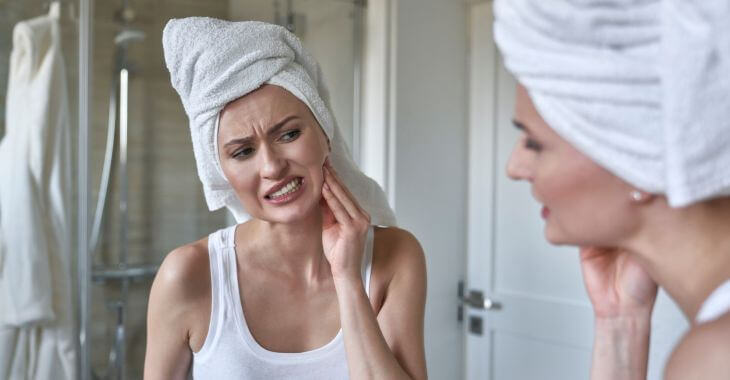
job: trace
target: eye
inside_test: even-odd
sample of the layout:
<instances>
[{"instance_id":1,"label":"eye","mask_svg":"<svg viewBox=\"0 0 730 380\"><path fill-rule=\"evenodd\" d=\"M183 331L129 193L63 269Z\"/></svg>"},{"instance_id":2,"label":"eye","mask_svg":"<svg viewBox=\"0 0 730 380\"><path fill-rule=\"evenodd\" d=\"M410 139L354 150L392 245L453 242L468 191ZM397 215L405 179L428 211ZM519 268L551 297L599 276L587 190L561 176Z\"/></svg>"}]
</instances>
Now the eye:
<instances>
[{"instance_id":1,"label":"eye","mask_svg":"<svg viewBox=\"0 0 730 380\"><path fill-rule=\"evenodd\" d=\"M236 159L243 159L247 158L253 154L254 152L254 148L250 147L245 147L236 151L232 154L232 157Z\"/></svg>"},{"instance_id":2,"label":"eye","mask_svg":"<svg viewBox=\"0 0 730 380\"><path fill-rule=\"evenodd\" d=\"M286 142L290 142L295 140L301 135L301 131L297 129L296 129L285 132L286 133L282 134L278 141Z\"/></svg>"},{"instance_id":3,"label":"eye","mask_svg":"<svg viewBox=\"0 0 730 380\"><path fill-rule=\"evenodd\" d=\"M525 137L524 144L525 148L532 150L536 152L540 152L542 149L542 145L532 138L528 137Z\"/></svg>"}]
</instances>

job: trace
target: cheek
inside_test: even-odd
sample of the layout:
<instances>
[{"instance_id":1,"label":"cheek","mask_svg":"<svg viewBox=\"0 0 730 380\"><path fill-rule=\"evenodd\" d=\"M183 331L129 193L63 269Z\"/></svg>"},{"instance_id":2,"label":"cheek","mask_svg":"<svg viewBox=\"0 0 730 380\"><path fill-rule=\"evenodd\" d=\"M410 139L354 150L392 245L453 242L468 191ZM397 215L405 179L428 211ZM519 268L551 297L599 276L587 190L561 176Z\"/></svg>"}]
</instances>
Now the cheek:
<instances>
[{"instance_id":1,"label":"cheek","mask_svg":"<svg viewBox=\"0 0 730 380\"><path fill-rule=\"evenodd\" d=\"M324 177L323 168L324 164L327 154L315 154L308 168L309 175L316 191L316 192L321 193L321 189L324 183Z\"/></svg>"},{"instance_id":2,"label":"cheek","mask_svg":"<svg viewBox=\"0 0 730 380\"><path fill-rule=\"evenodd\" d=\"M297 144L295 144L289 152L289 160L310 176L315 186L321 187L324 181L322 169L325 161L328 155L328 150L324 147L315 139L309 137Z\"/></svg>"},{"instance_id":3,"label":"cheek","mask_svg":"<svg viewBox=\"0 0 730 380\"><path fill-rule=\"evenodd\" d=\"M580 171L569 163L563 163L559 161L554 161L550 162L540 161L536 168L533 185L535 194L539 201L543 203L548 207L552 209L572 203L583 191L584 181L581 177Z\"/></svg>"},{"instance_id":4,"label":"cheek","mask_svg":"<svg viewBox=\"0 0 730 380\"><path fill-rule=\"evenodd\" d=\"M539 187L534 190L543 197L544 204L551 209L551 216L546 227L548 240L555 243L564 243L576 245L609 245L619 240L631 226L631 216L627 201L622 197L620 181L592 162L577 162L567 163L553 171L550 177L543 177Z\"/></svg>"},{"instance_id":5,"label":"cheek","mask_svg":"<svg viewBox=\"0 0 730 380\"><path fill-rule=\"evenodd\" d=\"M256 191L258 183L255 173L255 164L254 166L252 160L239 162L233 161L225 162L223 171L228 181L242 202L249 197L256 197L257 195Z\"/></svg>"}]
</instances>

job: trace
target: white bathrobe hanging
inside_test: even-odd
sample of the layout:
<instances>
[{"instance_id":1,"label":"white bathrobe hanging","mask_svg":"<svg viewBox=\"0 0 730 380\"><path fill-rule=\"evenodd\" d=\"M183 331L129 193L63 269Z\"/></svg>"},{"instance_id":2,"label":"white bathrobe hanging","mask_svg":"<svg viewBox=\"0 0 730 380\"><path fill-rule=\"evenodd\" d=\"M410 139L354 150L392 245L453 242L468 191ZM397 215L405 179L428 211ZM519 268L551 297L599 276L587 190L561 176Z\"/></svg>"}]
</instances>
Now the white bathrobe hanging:
<instances>
[{"instance_id":1,"label":"white bathrobe hanging","mask_svg":"<svg viewBox=\"0 0 730 380\"><path fill-rule=\"evenodd\" d=\"M0 143L0 379L76 379L76 356L73 329L70 261L70 148L68 99L65 71L60 49L59 4L54 3L49 14L17 24L14 29L7 100L6 135Z\"/></svg>"}]
</instances>

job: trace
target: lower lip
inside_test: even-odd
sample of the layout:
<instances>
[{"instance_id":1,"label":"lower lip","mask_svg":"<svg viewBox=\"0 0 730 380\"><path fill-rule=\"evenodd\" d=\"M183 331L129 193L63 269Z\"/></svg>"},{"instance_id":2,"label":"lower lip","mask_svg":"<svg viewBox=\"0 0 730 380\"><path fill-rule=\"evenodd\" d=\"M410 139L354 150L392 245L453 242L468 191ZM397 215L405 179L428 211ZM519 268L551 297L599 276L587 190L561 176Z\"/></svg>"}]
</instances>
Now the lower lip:
<instances>
[{"instance_id":1,"label":"lower lip","mask_svg":"<svg viewBox=\"0 0 730 380\"><path fill-rule=\"evenodd\" d=\"M541 211L541 215L543 219L547 219L548 218L550 214L550 210L546 207L543 207Z\"/></svg>"},{"instance_id":2,"label":"lower lip","mask_svg":"<svg viewBox=\"0 0 730 380\"><path fill-rule=\"evenodd\" d=\"M264 197L264 198L268 203L276 205L280 205L292 202L298 198L302 192L305 184L304 180L302 177L300 186L296 191L289 193L284 196L273 199Z\"/></svg>"}]
</instances>

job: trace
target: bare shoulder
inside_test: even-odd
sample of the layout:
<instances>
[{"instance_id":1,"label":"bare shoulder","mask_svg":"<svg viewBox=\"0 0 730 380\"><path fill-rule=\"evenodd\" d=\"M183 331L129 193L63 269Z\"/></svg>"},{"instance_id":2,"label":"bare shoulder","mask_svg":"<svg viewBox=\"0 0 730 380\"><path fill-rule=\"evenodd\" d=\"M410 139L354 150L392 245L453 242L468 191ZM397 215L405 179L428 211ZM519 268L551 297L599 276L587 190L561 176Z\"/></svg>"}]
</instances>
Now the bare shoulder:
<instances>
[{"instance_id":1,"label":"bare shoulder","mask_svg":"<svg viewBox=\"0 0 730 380\"><path fill-rule=\"evenodd\" d=\"M175 249L165 257L153 282L149 298L147 318L147 341L145 357L145 378L166 379L174 378L185 379L192 356L191 351L200 347L205 338L205 329L199 326L207 326L206 320L209 316L210 302L210 289L207 238Z\"/></svg>"},{"instance_id":2,"label":"bare shoulder","mask_svg":"<svg viewBox=\"0 0 730 380\"><path fill-rule=\"evenodd\" d=\"M151 297L150 303L154 301L176 307L182 307L206 297L210 294L210 278L207 237L195 242L176 248L165 257L159 269L152 286Z\"/></svg>"},{"instance_id":3,"label":"bare shoulder","mask_svg":"<svg viewBox=\"0 0 730 380\"><path fill-rule=\"evenodd\" d=\"M395 227L374 227L374 253L382 259L396 263L400 263L404 261L425 261L423 249L415 236L406 230Z\"/></svg>"},{"instance_id":4,"label":"bare shoulder","mask_svg":"<svg viewBox=\"0 0 730 380\"><path fill-rule=\"evenodd\" d=\"M426 267L426 262L423 250L420 244L415 236L406 230L394 227L375 227L374 236L374 243L373 266L383 274L389 278L404 277L419 280L422 278L425 283Z\"/></svg>"},{"instance_id":5,"label":"bare shoulder","mask_svg":"<svg viewBox=\"0 0 730 380\"><path fill-rule=\"evenodd\" d=\"M667 365L665 376L666 380L674 380L701 379L705 380L720 379L726 380L730 371L730 327L730 311L723 316L715 320L692 328L682 339L671 356Z\"/></svg>"}]
</instances>

